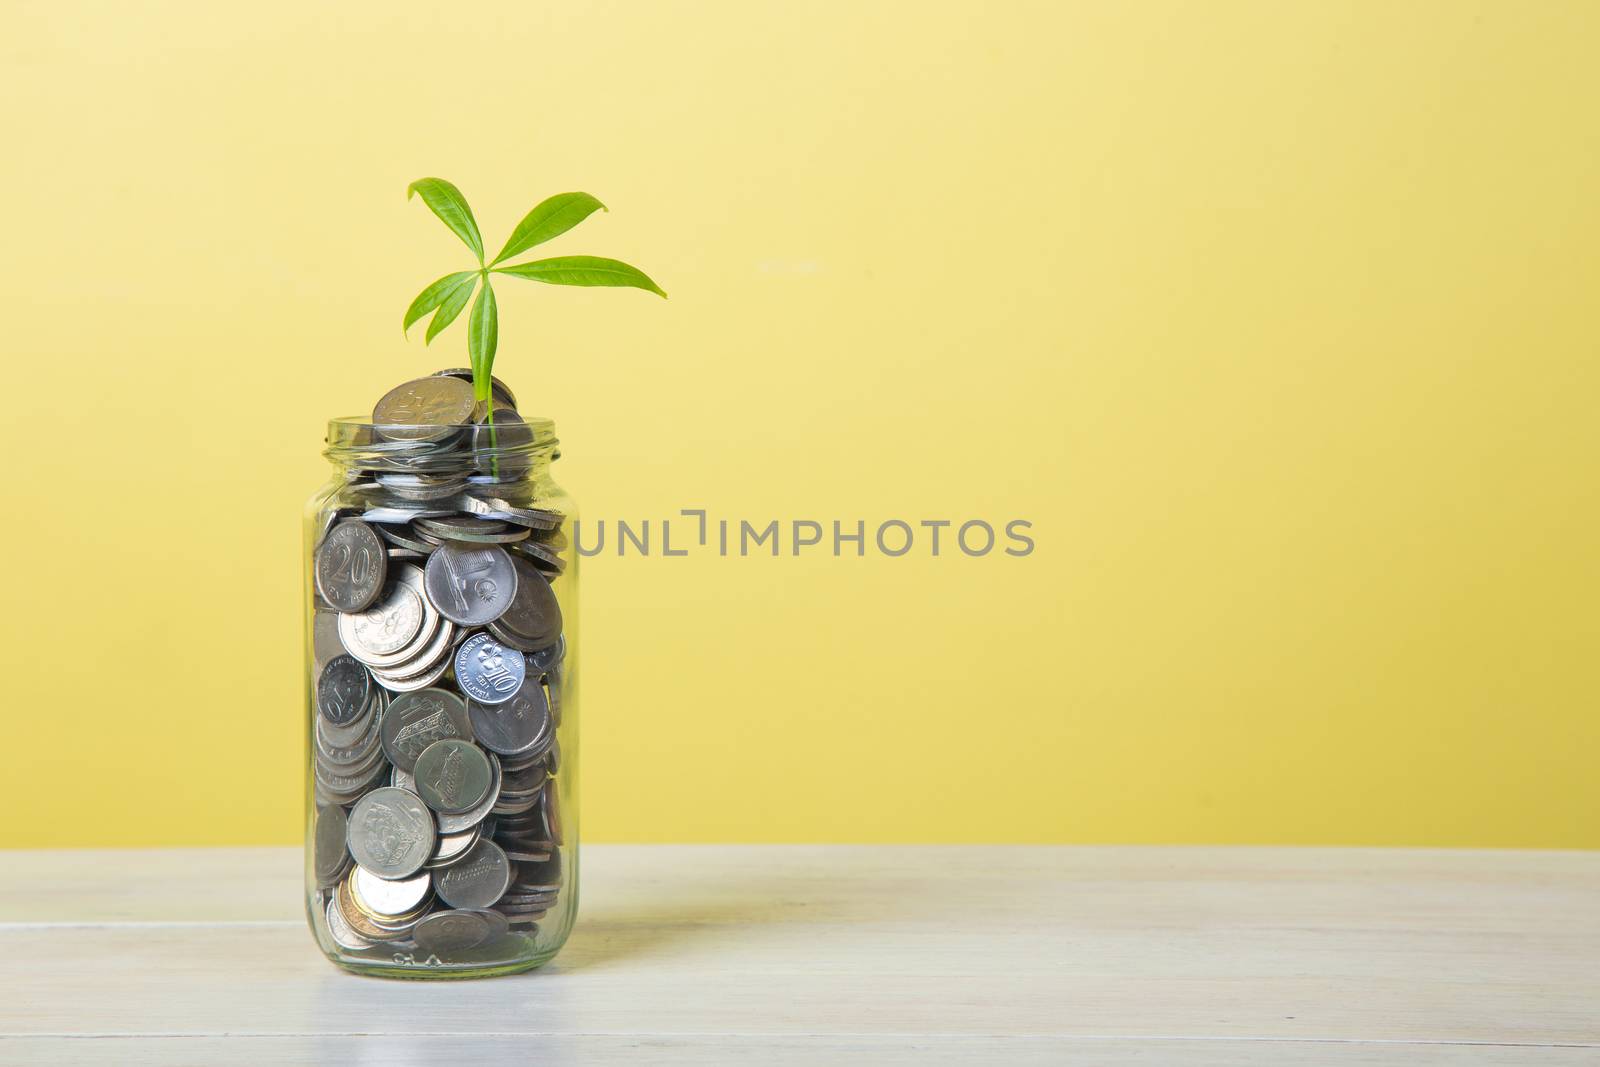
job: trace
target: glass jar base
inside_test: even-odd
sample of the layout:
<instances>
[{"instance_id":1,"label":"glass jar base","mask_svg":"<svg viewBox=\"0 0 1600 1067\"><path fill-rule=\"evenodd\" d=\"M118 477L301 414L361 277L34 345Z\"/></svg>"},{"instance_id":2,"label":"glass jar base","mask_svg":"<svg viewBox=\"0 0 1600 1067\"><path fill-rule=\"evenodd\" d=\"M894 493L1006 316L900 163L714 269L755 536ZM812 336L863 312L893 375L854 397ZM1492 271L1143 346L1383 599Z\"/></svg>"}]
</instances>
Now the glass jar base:
<instances>
[{"instance_id":1,"label":"glass jar base","mask_svg":"<svg viewBox=\"0 0 1600 1067\"><path fill-rule=\"evenodd\" d=\"M389 960L333 955L327 957L345 972L361 976L408 980L464 980L507 976L538 969L554 958L560 949L552 948L537 954L500 962L470 963L443 963L416 951L398 952Z\"/></svg>"}]
</instances>

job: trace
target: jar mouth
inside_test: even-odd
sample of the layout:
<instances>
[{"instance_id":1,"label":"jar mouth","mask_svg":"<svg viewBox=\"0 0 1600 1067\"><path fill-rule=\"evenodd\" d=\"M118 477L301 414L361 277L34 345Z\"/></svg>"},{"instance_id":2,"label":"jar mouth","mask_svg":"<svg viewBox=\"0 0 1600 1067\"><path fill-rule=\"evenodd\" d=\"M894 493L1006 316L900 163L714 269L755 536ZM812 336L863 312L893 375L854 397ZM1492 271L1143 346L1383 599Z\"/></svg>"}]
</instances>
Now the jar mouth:
<instances>
[{"instance_id":1,"label":"jar mouth","mask_svg":"<svg viewBox=\"0 0 1600 1067\"><path fill-rule=\"evenodd\" d=\"M560 456L553 420L542 417L523 417L503 407L494 413L494 421L441 424L374 423L370 416L351 416L328 420L323 455L336 465L352 470L403 473L506 475L507 471L525 471L534 463L552 461Z\"/></svg>"}]
</instances>

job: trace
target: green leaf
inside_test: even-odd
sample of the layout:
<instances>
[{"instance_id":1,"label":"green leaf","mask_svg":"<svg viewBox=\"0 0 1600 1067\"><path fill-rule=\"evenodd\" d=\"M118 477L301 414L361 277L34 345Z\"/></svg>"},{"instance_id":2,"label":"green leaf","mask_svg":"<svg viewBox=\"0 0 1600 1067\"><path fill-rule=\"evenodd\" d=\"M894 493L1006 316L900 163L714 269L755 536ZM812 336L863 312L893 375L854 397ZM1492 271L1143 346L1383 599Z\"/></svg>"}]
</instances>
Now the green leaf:
<instances>
[{"instance_id":1,"label":"green leaf","mask_svg":"<svg viewBox=\"0 0 1600 1067\"><path fill-rule=\"evenodd\" d=\"M440 305L429 325L425 335L425 344L430 343L432 339L458 316L471 297L475 289L476 272L465 272L470 276L465 282L454 289Z\"/></svg>"},{"instance_id":2,"label":"green leaf","mask_svg":"<svg viewBox=\"0 0 1600 1067\"><path fill-rule=\"evenodd\" d=\"M579 255L552 258L511 266L493 268L496 272L553 284L580 286L611 286L634 287L653 292L665 298L666 294L643 272L623 262L609 258Z\"/></svg>"},{"instance_id":3,"label":"green leaf","mask_svg":"<svg viewBox=\"0 0 1600 1067\"><path fill-rule=\"evenodd\" d=\"M458 287L477 276L477 271L463 271L444 276L427 286L413 301L405 313L403 324L403 332L422 317L445 302Z\"/></svg>"},{"instance_id":4,"label":"green leaf","mask_svg":"<svg viewBox=\"0 0 1600 1067\"><path fill-rule=\"evenodd\" d=\"M487 401L491 397L492 383L491 378L498 337L498 322L496 301L487 277L471 311L468 326L468 341L469 355L474 378L474 392L477 399Z\"/></svg>"},{"instance_id":5,"label":"green leaf","mask_svg":"<svg viewBox=\"0 0 1600 1067\"><path fill-rule=\"evenodd\" d=\"M418 194L433 213L451 229L474 253L479 263L483 264L484 252L481 236L470 208L461 192L450 182L437 178L424 178L414 182L407 188L408 201L413 194Z\"/></svg>"},{"instance_id":6,"label":"green leaf","mask_svg":"<svg viewBox=\"0 0 1600 1067\"><path fill-rule=\"evenodd\" d=\"M502 250L493 262L497 264L570 230L597 210L606 211L605 206L592 195L582 192L570 192L555 195L546 199L530 211L516 227Z\"/></svg>"}]
</instances>

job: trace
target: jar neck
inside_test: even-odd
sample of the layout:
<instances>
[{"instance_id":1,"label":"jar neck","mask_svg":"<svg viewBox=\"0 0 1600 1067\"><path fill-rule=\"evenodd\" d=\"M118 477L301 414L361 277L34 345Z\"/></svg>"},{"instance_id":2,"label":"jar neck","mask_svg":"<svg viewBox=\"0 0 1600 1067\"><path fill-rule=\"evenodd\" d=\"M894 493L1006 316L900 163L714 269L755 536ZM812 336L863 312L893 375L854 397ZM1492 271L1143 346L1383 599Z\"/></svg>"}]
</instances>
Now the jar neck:
<instances>
[{"instance_id":1,"label":"jar neck","mask_svg":"<svg viewBox=\"0 0 1600 1067\"><path fill-rule=\"evenodd\" d=\"M481 422L450 426L375 424L368 418L333 419L328 424L323 453L344 481L371 475L415 476L419 483L460 480L536 480L548 475L550 464L561 456L553 422L544 418L522 419L513 412L501 411Z\"/></svg>"}]
</instances>

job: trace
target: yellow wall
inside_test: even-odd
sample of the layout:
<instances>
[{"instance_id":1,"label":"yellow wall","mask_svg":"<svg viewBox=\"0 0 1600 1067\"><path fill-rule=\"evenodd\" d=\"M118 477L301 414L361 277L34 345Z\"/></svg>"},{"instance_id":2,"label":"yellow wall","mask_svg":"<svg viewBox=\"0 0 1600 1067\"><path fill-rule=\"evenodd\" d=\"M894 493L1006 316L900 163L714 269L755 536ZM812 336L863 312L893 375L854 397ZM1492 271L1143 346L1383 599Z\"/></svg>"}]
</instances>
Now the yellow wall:
<instances>
[{"instance_id":1,"label":"yellow wall","mask_svg":"<svg viewBox=\"0 0 1600 1067\"><path fill-rule=\"evenodd\" d=\"M400 311L420 285L463 264L453 238L402 193L410 178L440 173L465 188L493 244L542 195L587 188L613 208L549 249L610 254L647 267L673 297L503 284L501 375L563 430L562 478L594 517L656 518L699 504L721 517L1032 519L1038 548L1030 558L598 558L585 563L584 817L589 840L1241 841L1600 846L1596 296L1600 293L1600 7L1590 3L582 3L12 3L0 47L6 390L3 550L6 845L293 841L300 830L298 507L322 476L321 420L362 409L398 379L464 360L458 331L428 350L399 336Z\"/></svg>"}]
</instances>

